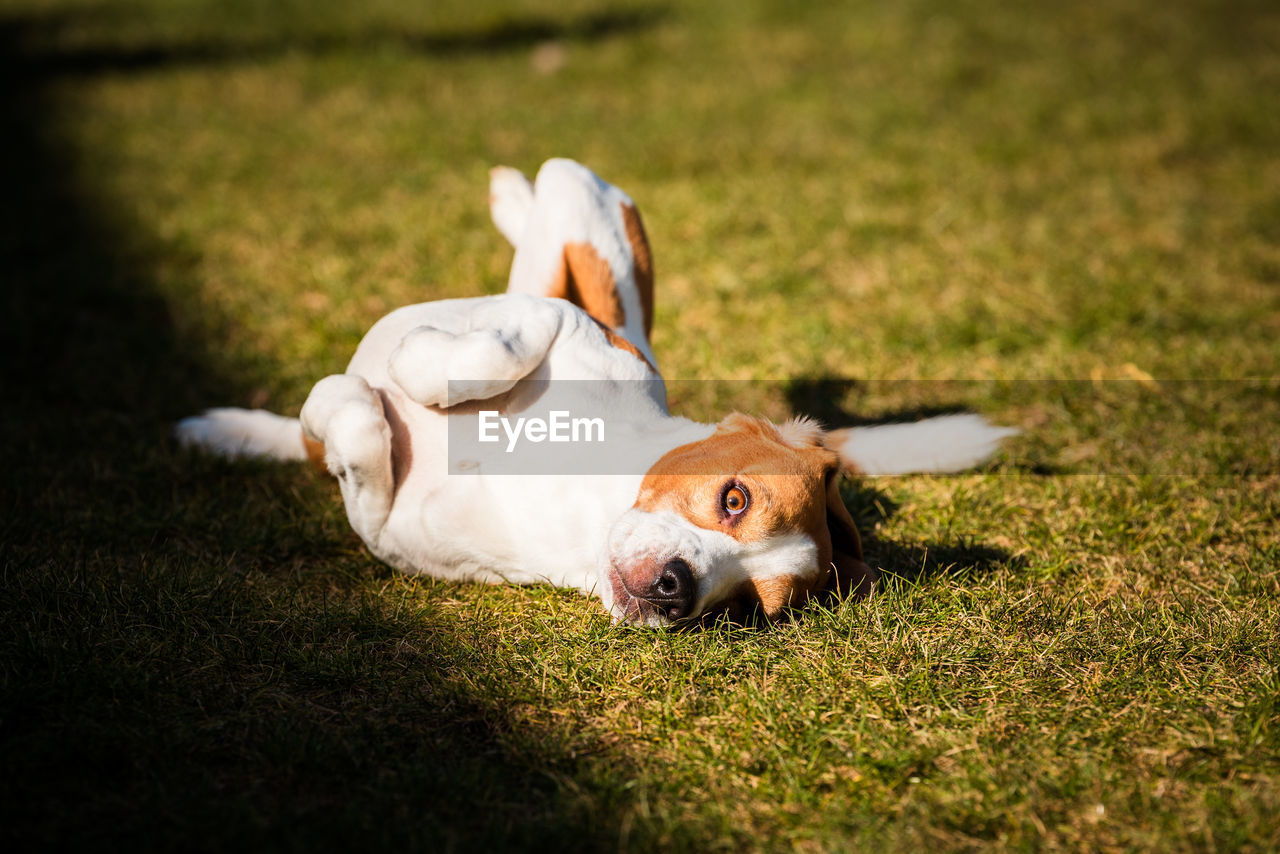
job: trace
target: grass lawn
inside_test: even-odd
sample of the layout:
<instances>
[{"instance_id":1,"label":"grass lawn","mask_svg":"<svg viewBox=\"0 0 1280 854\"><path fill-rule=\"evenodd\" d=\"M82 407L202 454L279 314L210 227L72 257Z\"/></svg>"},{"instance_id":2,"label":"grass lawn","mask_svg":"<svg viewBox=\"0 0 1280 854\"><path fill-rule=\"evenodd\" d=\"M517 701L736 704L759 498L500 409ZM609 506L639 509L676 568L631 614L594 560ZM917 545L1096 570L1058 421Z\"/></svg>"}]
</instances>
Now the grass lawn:
<instances>
[{"instance_id":1,"label":"grass lawn","mask_svg":"<svg viewBox=\"0 0 1280 854\"><path fill-rule=\"evenodd\" d=\"M1280 842L1280 11L1273 2L821 2L602 0L329 3L310 0L0 0L0 258L5 416L0 420L0 840L7 849L329 850L363 848L691 851L1016 848L1277 850ZM335 488L303 467L221 463L182 453L167 439L171 423L210 404L255 405L295 414L313 381L343 367L363 331L386 310L412 301L501 291L512 253L487 220L487 168L500 162L530 170L557 154L581 159L638 200L654 247L659 288L655 348L668 377L743 381L750 405L875 420L961 407L1026 430L995 465L970 475L853 480L845 492L888 583L871 601L809 608L784 627L677 633L614 629L596 604L553 589L480 588L404 577L373 560L348 528ZM676 408L709 419L721 404L690 392Z\"/></svg>"}]
</instances>

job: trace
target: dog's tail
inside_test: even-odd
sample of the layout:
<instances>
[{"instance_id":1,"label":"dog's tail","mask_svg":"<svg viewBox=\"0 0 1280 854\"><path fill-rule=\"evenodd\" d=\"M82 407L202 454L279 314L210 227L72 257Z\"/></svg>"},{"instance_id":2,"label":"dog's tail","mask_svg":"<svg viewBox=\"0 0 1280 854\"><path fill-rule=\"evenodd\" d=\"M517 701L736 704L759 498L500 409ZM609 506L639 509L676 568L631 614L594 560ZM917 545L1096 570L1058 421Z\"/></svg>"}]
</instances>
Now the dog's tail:
<instances>
[{"instance_id":1,"label":"dog's tail","mask_svg":"<svg viewBox=\"0 0 1280 854\"><path fill-rule=\"evenodd\" d=\"M889 475L925 472L942 473L956 472L972 468L988 460L999 448L1003 440L1020 432L1016 429L994 425L977 414L956 414L937 417L913 423L891 424L833 430L826 434L823 444L838 453L846 467L866 475Z\"/></svg>"},{"instance_id":2,"label":"dog's tail","mask_svg":"<svg viewBox=\"0 0 1280 854\"><path fill-rule=\"evenodd\" d=\"M310 458L299 419L282 416L263 410L252 410L233 408L217 408L206 410L203 414L184 419L175 426L174 435L180 444L227 458L257 457L286 461L304 461Z\"/></svg>"}]
</instances>

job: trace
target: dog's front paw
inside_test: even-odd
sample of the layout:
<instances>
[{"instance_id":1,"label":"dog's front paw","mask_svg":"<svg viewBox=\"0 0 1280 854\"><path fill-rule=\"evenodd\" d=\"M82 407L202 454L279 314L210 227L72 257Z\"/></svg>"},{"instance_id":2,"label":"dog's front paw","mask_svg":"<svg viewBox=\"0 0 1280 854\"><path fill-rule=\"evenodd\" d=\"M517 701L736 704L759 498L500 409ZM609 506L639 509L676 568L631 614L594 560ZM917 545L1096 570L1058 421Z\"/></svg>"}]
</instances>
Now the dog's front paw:
<instances>
[{"instance_id":1,"label":"dog's front paw","mask_svg":"<svg viewBox=\"0 0 1280 854\"><path fill-rule=\"evenodd\" d=\"M389 376L412 400L427 406L449 407L466 401L487 399L507 391L530 370L530 356L522 336L493 328L480 328L457 334L424 325L407 334L390 358L388 368ZM540 360L542 350L535 357Z\"/></svg>"},{"instance_id":2,"label":"dog's front paw","mask_svg":"<svg viewBox=\"0 0 1280 854\"><path fill-rule=\"evenodd\" d=\"M331 473L346 485L347 480L354 489L362 489L386 470L389 462L391 436L390 427L380 407L376 409L358 403L339 409L327 424L326 443L326 465Z\"/></svg>"},{"instance_id":3,"label":"dog's front paw","mask_svg":"<svg viewBox=\"0 0 1280 854\"><path fill-rule=\"evenodd\" d=\"M390 358L388 368L389 376L412 400L427 406L448 407L451 402L449 381L453 344L463 337L438 328L424 326L415 329L405 336Z\"/></svg>"},{"instance_id":4,"label":"dog's front paw","mask_svg":"<svg viewBox=\"0 0 1280 854\"><path fill-rule=\"evenodd\" d=\"M304 435L312 440L328 445L333 423L338 413L350 408L362 409L375 417L385 421L381 401L362 377L349 374L339 374L324 378L314 386L300 413L300 419Z\"/></svg>"}]
</instances>

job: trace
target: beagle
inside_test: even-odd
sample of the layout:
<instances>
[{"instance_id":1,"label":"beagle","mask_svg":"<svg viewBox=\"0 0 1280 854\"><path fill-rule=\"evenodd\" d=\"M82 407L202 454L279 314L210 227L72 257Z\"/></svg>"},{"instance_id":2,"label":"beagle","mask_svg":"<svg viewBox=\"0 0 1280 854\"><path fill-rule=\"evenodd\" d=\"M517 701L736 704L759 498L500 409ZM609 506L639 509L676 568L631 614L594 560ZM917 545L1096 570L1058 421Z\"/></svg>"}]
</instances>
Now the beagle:
<instances>
[{"instance_id":1,"label":"beagle","mask_svg":"<svg viewBox=\"0 0 1280 854\"><path fill-rule=\"evenodd\" d=\"M802 417L778 425L737 412L712 425L671 415L649 337L654 311L652 258L639 213L629 197L575 161L548 160L532 184L517 170L499 167L491 172L490 205L493 222L516 249L506 294L401 307L376 323L360 343L345 373L320 380L295 420L258 410L213 409L178 424L179 441L227 456L262 456L319 463L337 478L351 525L373 554L400 570L460 581L555 584L597 597L615 621L662 627L725 612L738 619L757 609L771 621L822 589L860 595L871 591L877 574L864 563L858 532L836 488L841 472L957 471L984 461L1013 430L993 426L976 415L947 416L912 424L829 431ZM503 464L511 443L465 444L496 424L539 425L542 436L568 408L586 403L602 414L610 433L605 458L626 464L598 469L566 464L533 474ZM549 443L525 445L533 455L553 450Z\"/></svg>"}]
</instances>

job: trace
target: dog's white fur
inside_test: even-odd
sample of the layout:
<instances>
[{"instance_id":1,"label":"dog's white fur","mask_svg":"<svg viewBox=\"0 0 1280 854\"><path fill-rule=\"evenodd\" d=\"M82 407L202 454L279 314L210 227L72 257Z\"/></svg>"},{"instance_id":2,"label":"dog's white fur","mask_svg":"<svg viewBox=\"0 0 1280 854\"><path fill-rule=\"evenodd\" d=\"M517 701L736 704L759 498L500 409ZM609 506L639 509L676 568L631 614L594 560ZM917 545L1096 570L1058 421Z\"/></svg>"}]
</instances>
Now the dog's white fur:
<instances>
[{"instance_id":1,"label":"dog's white fur","mask_svg":"<svg viewBox=\"0 0 1280 854\"><path fill-rule=\"evenodd\" d=\"M259 455L287 460L303 459L302 434L324 445L325 465L338 479L351 526L376 556L400 569L459 581L549 583L599 597L615 618L658 625L700 614L743 583L767 577L812 579L823 534L788 533L747 543L667 511L648 511L635 506L645 473L671 450L715 435L717 427L670 415L643 323L641 299L619 209L631 199L575 162L552 159L531 185L516 169L493 170L490 187L492 220L516 248L507 295L433 302L398 309L377 322L361 342L346 372L318 382L296 420L258 411L215 409L177 425L180 441L229 456ZM450 428L470 430L480 408L497 409L510 416L543 417L566 404L559 390L566 380L591 380L573 385L574 407L587 402L611 413L612 447L625 447L631 470L612 474L505 475L494 459L457 460L444 453ZM865 472L948 471L982 462L1011 431L992 426L978 416L954 416L913 424L843 430L837 450L844 462ZM645 358L620 348L601 324L572 303L543 296L569 241L589 244L607 262L625 310L625 323L611 331L634 346ZM673 557L689 565L698 591L693 608L673 617L658 608L641 607L617 575L642 563L658 566ZM822 428L801 419L780 428L778 443L802 448L822 441Z\"/></svg>"}]
</instances>

